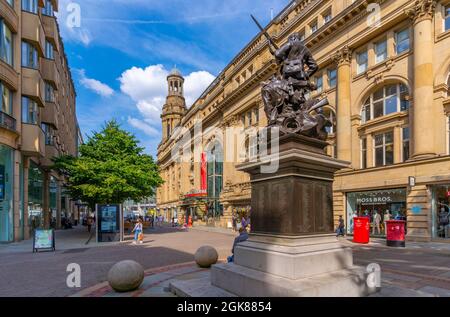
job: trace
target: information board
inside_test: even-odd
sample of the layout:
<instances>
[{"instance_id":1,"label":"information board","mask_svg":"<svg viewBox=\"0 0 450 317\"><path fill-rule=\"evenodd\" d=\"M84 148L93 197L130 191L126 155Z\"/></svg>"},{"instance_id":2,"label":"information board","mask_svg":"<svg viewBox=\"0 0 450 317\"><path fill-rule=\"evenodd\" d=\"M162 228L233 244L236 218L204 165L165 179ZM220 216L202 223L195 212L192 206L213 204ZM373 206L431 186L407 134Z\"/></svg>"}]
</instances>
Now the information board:
<instances>
[{"instance_id":1,"label":"information board","mask_svg":"<svg viewBox=\"0 0 450 317\"><path fill-rule=\"evenodd\" d=\"M123 241L123 224L122 209L121 205L115 204L107 205L97 205L96 211L97 217L97 242L106 242Z\"/></svg>"},{"instance_id":2,"label":"information board","mask_svg":"<svg viewBox=\"0 0 450 317\"><path fill-rule=\"evenodd\" d=\"M45 230L41 229L37 229L34 231L33 240L33 253L38 251L41 250L51 251L55 251L55 238L54 231L53 229Z\"/></svg>"}]
</instances>

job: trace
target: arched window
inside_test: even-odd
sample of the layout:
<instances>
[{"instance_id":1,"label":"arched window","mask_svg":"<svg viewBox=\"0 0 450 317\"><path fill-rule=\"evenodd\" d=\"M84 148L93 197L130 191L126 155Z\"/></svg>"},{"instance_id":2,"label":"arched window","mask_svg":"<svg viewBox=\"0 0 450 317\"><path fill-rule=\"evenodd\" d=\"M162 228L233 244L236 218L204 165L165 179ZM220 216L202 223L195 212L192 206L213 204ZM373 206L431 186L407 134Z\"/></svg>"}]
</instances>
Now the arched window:
<instances>
[{"instance_id":1,"label":"arched window","mask_svg":"<svg viewBox=\"0 0 450 317\"><path fill-rule=\"evenodd\" d=\"M450 97L450 75L449 73L447 80L447 97Z\"/></svg>"},{"instance_id":2,"label":"arched window","mask_svg":"<svg viewBox=\"0 0 450 317\"><path fill-rule=\"evenodd\" d=\"M408 88L403 84L391 84L383 87L377 90L368 97L363 106L361 114L362 116L362 121L364 122L393 113L408 110L409 108L409 95Z\"/></svg>"},{"instance_id":3,"label":"arched window","mask_svg":"<svg viewBox=\"0 0 450 317\"><path fill-rule=\"evenodd\" d=\"M220 142L215 141L207 152L207 192L209 200L208 209L208 216L215 218L219 217L223 214L223 210L219 200L223 187L223 151Z\"/></svg>"}]
</instances>

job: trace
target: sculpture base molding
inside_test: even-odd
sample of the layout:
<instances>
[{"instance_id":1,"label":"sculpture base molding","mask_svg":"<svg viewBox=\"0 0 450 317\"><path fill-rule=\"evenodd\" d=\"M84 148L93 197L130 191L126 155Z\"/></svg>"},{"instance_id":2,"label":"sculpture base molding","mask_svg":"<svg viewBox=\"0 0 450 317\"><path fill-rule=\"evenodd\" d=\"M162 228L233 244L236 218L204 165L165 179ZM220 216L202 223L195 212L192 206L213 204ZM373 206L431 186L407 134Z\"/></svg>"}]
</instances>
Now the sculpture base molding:
<instances>
[{"instance_id":1,"label":"sculpture base molding","mask_svg":"<svg viewBox=\"0 0 450 317\"><path fill-rule=\"evenodd\" d=\"M367 296L376 292L376 289L370 288L366 285L367 274L364 268L353 265L352 250L341 245L333 235L317 235L309 237L287 238L283 237L253 236L247 242L241 243L235 248L235 263L220 264L212 267L211 274L211 284L228 292L244 297L276 297L280 296L293 297L316 296L323 297L346 296L352 297L359 296Z\"/></svg>"}]
</instances>

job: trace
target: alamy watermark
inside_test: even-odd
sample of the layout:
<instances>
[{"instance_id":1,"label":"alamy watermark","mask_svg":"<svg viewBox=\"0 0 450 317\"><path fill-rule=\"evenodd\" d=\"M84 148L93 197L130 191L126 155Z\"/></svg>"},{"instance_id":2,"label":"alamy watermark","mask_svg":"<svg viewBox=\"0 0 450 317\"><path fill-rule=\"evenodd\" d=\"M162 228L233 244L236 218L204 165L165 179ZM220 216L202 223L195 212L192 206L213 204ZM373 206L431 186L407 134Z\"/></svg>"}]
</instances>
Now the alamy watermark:
<instances>
[{"instance_id":1,"label":"alamy watermark","mask_svg":"<svg viewBox=\"0 0 450 317\"><path fill-rule=\"evenodd\" d=\"M194 123L193 135L190 130L184 127L177 127L170 136L173 145L171 149L171 158L175 161L182 163L196 163L201 162L202 153L206 153L208 158L217 162L230 163L253 163L260 162L261 173L275 173L279 167L279 141L280 133L278 127L228 127L224 129L217 127L210 127L203 130L202 124L202 120L196 120Z\"/></svg>"}]
</instances>

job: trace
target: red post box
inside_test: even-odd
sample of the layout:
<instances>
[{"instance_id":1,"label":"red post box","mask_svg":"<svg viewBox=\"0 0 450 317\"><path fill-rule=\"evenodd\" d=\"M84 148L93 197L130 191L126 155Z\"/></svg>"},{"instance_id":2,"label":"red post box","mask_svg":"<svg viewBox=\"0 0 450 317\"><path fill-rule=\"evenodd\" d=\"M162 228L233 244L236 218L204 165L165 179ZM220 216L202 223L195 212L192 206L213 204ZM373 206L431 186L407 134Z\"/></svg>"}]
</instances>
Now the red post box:
<instances>
[{"instance_id":1,"label":"red post box","mask_svg":"<svg viewBox=\"0 0 450 317\"><path fill-rule=\"evenodd\" d=\"M387 237L387 246L394 247L405 247L405 231L406 221L398 220L389 220L391 221L386 221Z\"/></svg>"},{"instance_id":2,"label":"red post box","mask_svg":"<svg viewBox=\"0 0 450 317\"><path fill-rule=\"evenodd\" d=\"M360 243L365 244L369 243L370 231L370 227L369 220L371 220L367 217L355 217L353 218L354 224L354 231L353 242L356 243Z\"/></svg>"}]
</instances>

